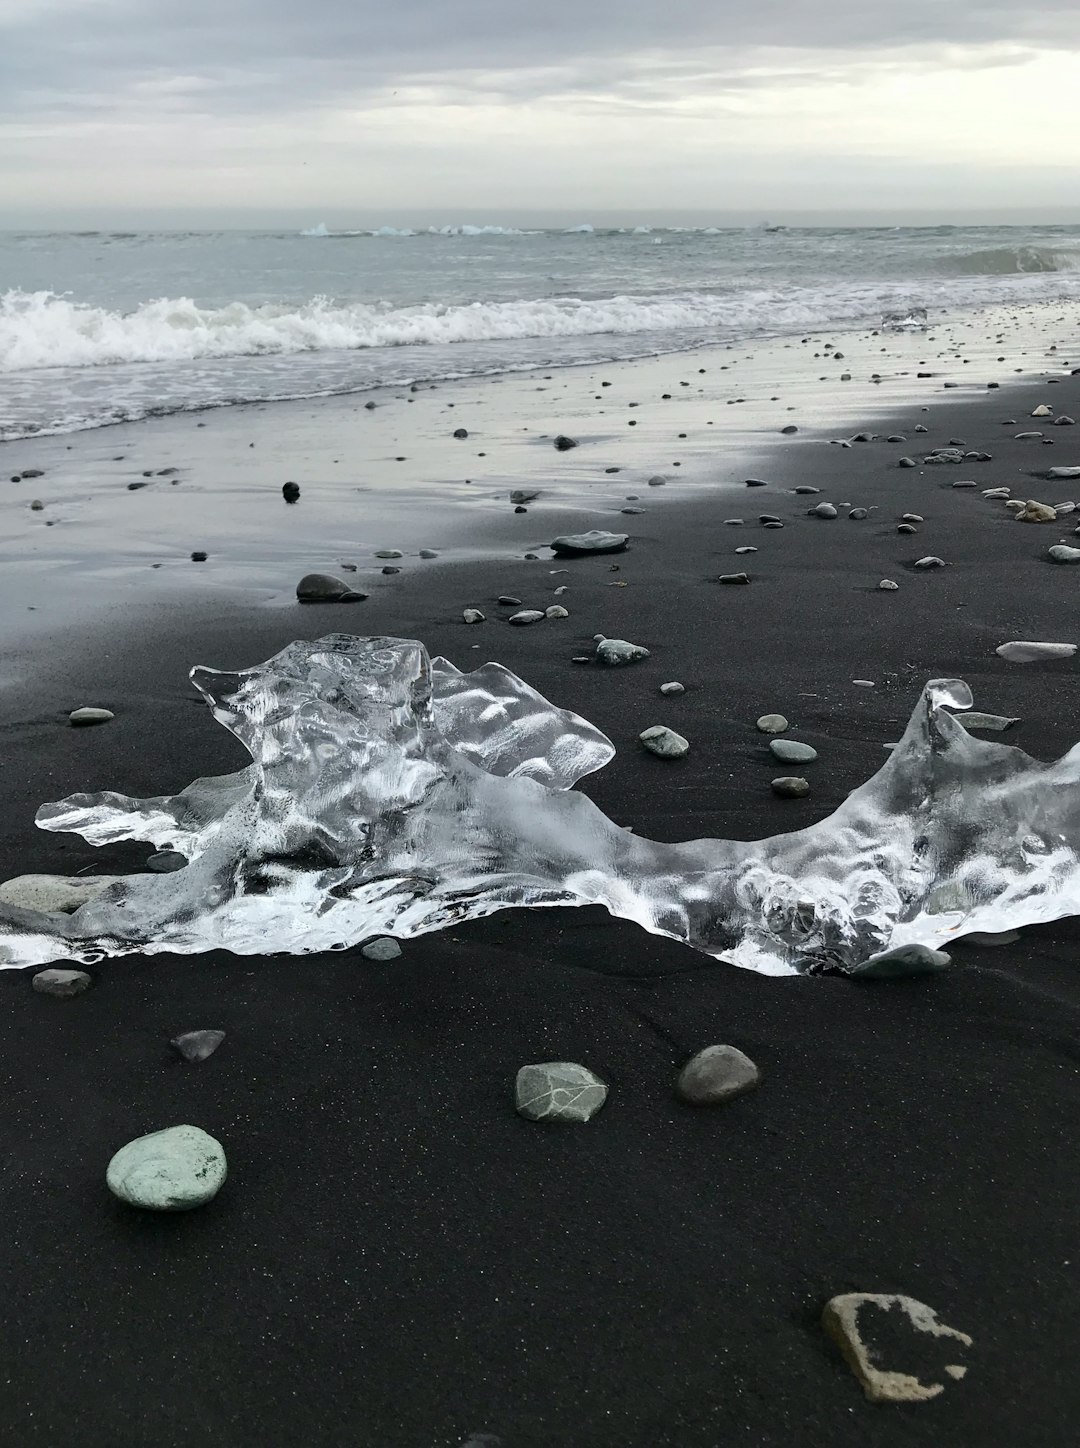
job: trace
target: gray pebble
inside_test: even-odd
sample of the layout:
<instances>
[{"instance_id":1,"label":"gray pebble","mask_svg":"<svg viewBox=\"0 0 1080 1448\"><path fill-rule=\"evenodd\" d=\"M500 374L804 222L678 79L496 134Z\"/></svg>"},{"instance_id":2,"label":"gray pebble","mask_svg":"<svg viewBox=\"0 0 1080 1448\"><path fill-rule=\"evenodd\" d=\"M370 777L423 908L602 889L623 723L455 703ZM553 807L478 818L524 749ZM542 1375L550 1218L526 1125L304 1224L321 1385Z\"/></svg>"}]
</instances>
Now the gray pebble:
<instances>
[{"instance_id":1,"label":"gray pebble","mask_svg":"<svg viewBox=\"0 0 1080 1448\"><path fill-rule=\"evenodd\" d=\"M37 972L32 979L32 987L35 992L62 998L70 998L81 994L92 986L92 977L85 972L72 969L50 968Z\"/></svg>"},{"instance_id":2,"label":"gray pebble","mask_svg":"<svg viewBox=\"0 0 1080 1448\"><path fill-rule=\"evenodd\" d=\"M881 580L878 585L878 590L889 591L897 591L899 586L895 581L886 578Z\"/></svg>"},{"instance_id":3,"label":"gray pebble","mask_svg":"<svg viewBox=\"0 0 1080 1448\"><path fill-rule=\"evenodd\" d=\"M668 759L681 758L689 752L689 742L683 737L665 726L656 725L644 730L638 737L647 750L659 757Z\"/></svg>"},{"instance_id":4,"label":"gray pebble","mask_svg":"<svg viewBox=\"0 0 1080 1448\"><path fill-rule=\"evenodd\" d=\"M838 515L838 510L832 503L824 502L817 505L809 511L811 516L815 516L824 519L835 519Z\"/></svg>"},{"instance_id":5,"label":"gray pebble","mask_svg":"<svg viewBox=\"0 0 1080 1448\"><path fill-rule=\"evenodd\" d=\"M744 572L739 573L720 575L717 581L723 585L742 585L749 584L750 580L748 575Z\"/></svg>"},{"instance_id":6,"label":"gray pebble","mask_svg":"<svg viewBox=\"0 0 1080 1448\"><path fill-rule=\"evenodd\" d=\"M928 570L946 567L944 560L932 555L921 558L914 563L914 567L921 570Z\"/></svg>"},{"instance_id":7,"label":"gray pebble","mask_svg":"<svg viewBox=\"0 0 1080 1448\"><path fill-rule=\"evenodd\" d=\"M375 552L374 557L381 559L399 559L403 557L402 551L395 549L380 549Z\"/></svg>"},{"instance_id":8,"label":"gray pebble","mask_svg":"<svg viewBox=\"0 0 1080 1448\"><path fill-rule=\"evenodd\" d=\"M807 763L815 761L818 757L817 751L810 746L794 740L784 739L773 739L769 745L770 751L776 759L786 763Z\"/></svg>"},{"instance_id":9,"label":"gray pebble","mask_svg":"<svg viewBox=\"0 0 1080 1448\"><path fill-rule=\"evenodd\" d=\"M473 608L468 608L463 611L463 620L465 624L474 625L486 621L486 617L480 610Z\"/></svg>"},{"instance_id":10,"label":"gray pebble","mask_svg":"<svg viewBox=\"0 0 1080 1448\"><path fill-rule=\"evenodd\" d=\"M107 1172L107 1185L113 1194L130 1205L152 1210L169 1211L189 1210L205 1204L215 1196L226 1179L227 1163L221 1144L198 1127L180 1125L137 1138L120 1149L110 1161Z\"/></svg>"},{"instance_id":11,"label":"gray pebble","mask_svg":"<svg viewBox=\"0 0 1080 1448\"><path fill-rule=\"evenodd\" d=\"M114 713L108 709L93 707L81 707L69 713L69 723L75 726L88 726L100 724L107 722L115 718Z\"/></svg>"},{"instance_id":12,"label":"gray pebble","mask_svg":"<svg viewBox=\"0 0 1080 1448\"><path fill-rule=\"evenodd\" d=\"M596 652L601 661L608 665L619 666L633 663L650 656L650 652L647 648L622 640L604 638L598 642Z\"/></svg>"},{"instance_id":13,"label":"gray pebble","mask_svg":"<svg viewBox=\"0 0 1080 1448\"><path fill-rule=\"evenodd\" d=\"M1050 547L1048 554L1049 558L1056 563L1065 564L1071 564L1080 563L1080 549L1061 544Z\"/></svg>"},{"instance_id":14,"label":"gray pebble","mask_svg":"<svg viewBox=\"0 0 1080 1448\"><path fill-rule=\"evenodd\" d=\"M756 722L756 727L761 732L772 735L784 733L789 728L789 721L783 716L776 713L762 715Z\"/></svg>"},{"instance_id":15,"label":"gray pebble","mask_svg":"<svg viewBox=\"0 0 1080 1448\"><path fill-rule=\"evenodd\" d=\"M149 870L158 873L171 873L187 867L188 861L187 857L181 853L174 851L162 851L151 855L146 862Z\"/></svg>"},{"instance_id":16,"label":"gray pebble","mask_svg":"<svg viewBox=\"0 0 1080 1448\"><path fill-rule=\"evenodd\" d=\"M171 1039L170 1043L182 1058L191 1063L197 1063L209 1058L225 1039L225 1032L217 1029L205 1029L184 1033Z\"/></svg>"},{"instance_id":17,"label":"gray pebble","mask_svg":"<svg viewBox=\"0 0 1080 1448\"><path fill-rule=\"evenodd\" d=\"M553 540L549 546L559 556L572 556L625 551L628 541L628 535L618 534L597 530L591 530L582 534L563 535Z\"/></svg>"},{"instance_id":18,"label":"gray pebble","mask_svg":"<svg viewBox=\"0 0 1080 1448\"><path fill-rule=\"evenodd\" d=\"M532 609L525 609L514 613L509 619L509 623L513 625L525 626L533 624L545 619L544 611Z\"/></svg>"},{"instance_id":19,"label":"gray pebble","mask_svg":"<svg viewBox=\"0 0 1080 1448\"><path fill-rule=\"evenodd\" d=\"M553 605L546 608L544 616L548 619L556 620L570 617L569 612L565 607L559 605Z\"/></svg>"},{"instance_id":20,"label":"gray pebble","mask_svg":"<svg viewBox=\"0 0 1080 1448\"><path fill-rule=\"evenodd\" d=\"M384 962L400 957L402 953L401 948L397 941L390 937L379 937L370 941L361 947L361 955L370 960Z\"/></svg>"},{"instance_id":21,"label":"gray pebble","mask_svg":"<svg viewBox=\"0 0 1080 1448\"><path fill-rule=\"evenodd\" d=\"M729 1045L713 1045L699 1052L684 1065L677 1079L676 1092L680 1099L691 1105L713 1105L725 1102L758 1086L761 1080L761 1073L753 1061L737 1048Z\"/></svg>"},{"instance_id":22,"label":"gray pebble","mask_svg":"<svg viewBox=\"0 0 1080 1448\"><path fill-rule=\"evenodd\" d=\"M810 792L810 785L806 779L798 777L781 777L771 780L771 788L776 795L787 798L801 798L807 796Z\"/></svg>"},{"instance_id":23,"label":"gray pebble","mask_svg":"<svg viewBox=\"0 0 1080 1448\"><path fill-rule=\"evenodd\" d=\"M345 582L330 575L315 573L304 576L297 585L296 595L299 602L337 602L364 600L365 595L354 590Z\"/></svg>"},{"instance_id":24,"label":"gray pebble","mask_svg":"<svg viewBox=\"0 0 1080 1448\"><path fill-rule=\"evenodd\" d=\"M583 1066L570 1062L547 1062L523 1066L517 1073L515 1084L515 1110L528 1120L585 1124L604 1105L608 1092L607 1086L600 1078Z\"/></svg>"},{"instance_id":25,"label":"gray pebble","mask_svg":"<svg viewBox=\"0 0 1080 1448\"><path fill-rule=\"evenodd\" d=\"M676 695L685 692L685 686L679 682L673 681L661 685L659 691L665 695Z\"/></svg>"}]
</instances>

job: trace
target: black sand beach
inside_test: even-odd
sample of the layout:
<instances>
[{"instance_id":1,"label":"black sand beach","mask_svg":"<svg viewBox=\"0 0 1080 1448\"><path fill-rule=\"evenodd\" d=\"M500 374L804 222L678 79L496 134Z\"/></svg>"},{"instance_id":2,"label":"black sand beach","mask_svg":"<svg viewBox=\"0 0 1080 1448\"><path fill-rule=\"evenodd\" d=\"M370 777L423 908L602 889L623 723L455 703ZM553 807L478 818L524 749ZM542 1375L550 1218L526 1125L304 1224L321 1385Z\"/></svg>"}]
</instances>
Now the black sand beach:
<instances>
[{"instance_id":1,"label":"black sand beach","mask_svg":"<svg viewBox=\"0 0 1080 1448\"><path fill-rule=\"evenodd\" d=\"M0 971L5 1209L0 1442L87 1448L281 1444L336 1448L712 1448L729 1445L1071 1445L1079 1411L1075 1133L1080 1116L1080 923L1032 927L1011 947L956 946L953 969L936 978L859 984L841 978L768 978L739 971L590 909L522 911L403 943L403 958L168 956L103 961L90 991L72 1002L34 995L27 971ZM1030 419L1038 403L1080 418L1080 378L1059 360L1039 379L945 392L940 373L901 409L838 431L824 419L783 438L784 406L758 434L746 473L768 487L684 490L633 515L555 497L499 521L531 538L621 523L632 539L626 554L572 561L492 555L432 565L407 556L385 580L368 561L363 603L255 607L240 590L176 594L166 611L125 602L81 627L74 608L7 636L0 790L3 875L137 870L148 848L101 849L33 828L36 807L82 789L156 795L245 762L186 681L189 666L249 667L294 639L338 631L416 638L462 667L494 658L612 735L618 757L582 786L613 819L655 839L756 838L821 820L880 766L929 677L965 678L980 709L1022 718L1005 741L1054 759L1080 738L1076 661L1011 666L993 652L1010 638L1077 642L1079 570L1046 562L1047 547L1072 538L1080 514L1027 526L979 491L996 486L1052 504L1080 497L1080 481L1046 482L1049 466L1080 465L1080 430ZM871 1406L819 1325L825 1301L848 1290L915 1296L974 1339L968 1375L932 1402L910 1407ZM104 1167L125 1140L179 1121L201 1125L226 1145L230 1180L209 1207L173 1218L140 1214L109 1198ZM587 1127L543 1128L514 1115L511 1087L522 1063L579 1060L611 1084L608 1105ZM762 1067L762 1089L712 1111L680 1106L671 1085L685 1058L714 1041L736 1044ZM776 710L818 751L808 800L779 800L758 716ZM648 645L652 658L626 670L574 665L598 632ZM204 1026L227 1031L221 1050L197 1067L173 1058L169 1037ZM902 470L896 462L956 439L993 460ZM511 629L498 595L568 607L570 618ZM684 761L654 759L636 735L660 722L690 739ZM116 711L106 727L70 730L66 712L84 703ZM300 555L280 567L282 591L333 558ZM860 521L806 516L822 500L876 510ZM585 443L571 457L603 467L605 443ZM720 587L716 576L747 568L750 587ZM847 447L824 445L859 429L881 437ZM895 531L904 512L923 515L915 536ZM1063 357L1077 329L1072 317L1057 324ZM463 608L480 607L488 622L467 628ZM916 572L925 554L949 566Z\"/></svg>"}]
</instances>

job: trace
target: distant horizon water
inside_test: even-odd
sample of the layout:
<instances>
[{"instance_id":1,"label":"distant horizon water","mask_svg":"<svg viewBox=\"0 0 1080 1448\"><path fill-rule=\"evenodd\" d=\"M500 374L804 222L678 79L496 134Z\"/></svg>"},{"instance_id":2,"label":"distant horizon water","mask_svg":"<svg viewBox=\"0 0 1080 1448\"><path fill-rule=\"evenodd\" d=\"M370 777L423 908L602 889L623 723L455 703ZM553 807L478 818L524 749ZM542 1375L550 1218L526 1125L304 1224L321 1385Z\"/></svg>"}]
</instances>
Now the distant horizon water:
<instances>
[{"instance_id":1,"label":"distant horizon water","mask_svg":"<svg viewBox=\"0 0 1080 1448\"><path fill-rule=\"evenodd\" d=\"M932 321L984 305L1080 301L1080 226L798 226L763 217L751 225L689 225L672 220L606 226L599 215L548 227L486 221L435 220L342 228L316 216L295 230L0 231L0 439L76 431L153 415L249 402L358 392L381 386L638 357L714 344L876 324L884 311L926 307Z\"/></svg>"}]
</instances>

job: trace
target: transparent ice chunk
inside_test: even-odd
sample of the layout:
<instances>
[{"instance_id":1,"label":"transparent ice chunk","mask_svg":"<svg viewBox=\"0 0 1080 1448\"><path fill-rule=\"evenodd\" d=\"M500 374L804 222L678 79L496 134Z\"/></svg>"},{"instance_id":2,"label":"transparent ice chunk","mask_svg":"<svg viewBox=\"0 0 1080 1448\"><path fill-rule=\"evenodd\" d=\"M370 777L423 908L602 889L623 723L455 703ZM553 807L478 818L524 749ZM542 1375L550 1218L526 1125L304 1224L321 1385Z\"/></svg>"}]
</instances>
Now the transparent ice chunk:
<instances>
[{"instance_id":1,"label":"transparent ice chunk","mask_svg":"<svg viewBox=\"0 0 1080 1448\"><path fill-rule=\"evenodd\" d=\"M14 966L142 952L304 953L349 947L373 935L412 936L514 906L568 906L592 903L723 960L771 974L851 969L875 953L914 941L936 947L968 931L996 932L1080 912L1080 745L1053 764L1041 764L1015 748L969 735L949 710L970 708L971 693L960 680L931 681L885 765L825 820L802 830L754 842L702 840L662 845L617 827L572 784L613 756L611 741L584 720L554 706L507 669L492 663L465 674L410 640L332 635L313 642L295 642L261 666L233 674L197 667L191 676L218 720L245 744L253 763L233 775L198 779L177 795L138 800L111 793L72 796L37 813L43 829L78 832L93 845L134 838L183 853L191 863L178 873L132 875L65 917L0 906L0 964Z\"/></svg>"}]
</instances>

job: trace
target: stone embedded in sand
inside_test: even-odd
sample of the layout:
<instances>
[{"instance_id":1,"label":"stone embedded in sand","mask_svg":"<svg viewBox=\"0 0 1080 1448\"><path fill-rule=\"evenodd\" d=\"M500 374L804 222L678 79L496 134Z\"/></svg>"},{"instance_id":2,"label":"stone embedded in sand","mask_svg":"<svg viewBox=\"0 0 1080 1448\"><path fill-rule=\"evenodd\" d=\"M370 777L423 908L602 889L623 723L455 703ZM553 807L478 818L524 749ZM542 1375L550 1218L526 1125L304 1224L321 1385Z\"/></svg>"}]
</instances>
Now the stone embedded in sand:
<instances>
[{"instance_id":1,"label":"stone embedded in sand","mask_svg":"<svg viewBox=\"0 0 1080 1448\"><path fill-rule=\"evenodd\" d=\"M753 554L758 552L758 547L747 545L738 547L734 551L735 554L740 556Z\"/></svg>"},{"instance_id":2,"label":"stone embedded in sand","mask_svg":"<svg viewBox=\"0 0 1080 1448\"><path fill-rule=\"evenodd\" d=\"M282 487L282 494L285 501L289 503L294 503L300 498L300 487L294 482L286 482Z\"/></svg>"},{"instance_id":3,"label":"stone embedded in sand","mask_svg":"<svg viewBox=\"0 0 1080 1448\"><path fill-rule=\"evenodd\" d=\"M1054 426L1069 426L1076 425L1075 420L1070 416L1063 414L1054 419Z\"/></svg>"},{"instance_id":4,"label":"stone embedded in sand","mask_svg":"<svg viewBox=\"0 0 1080 1448\"><path fill-rule=\"evenodd\" d=\"M473 608L468 608L463 611L463 620L465 624L474 625L486 621L486 617L480 610Z\"/></svg>"},{"instance_id":5,"label":"stone embedded in sand","mask_svg":"<svg viewBox=\"0 0 1080 1448\"><path fill-rule=\"evenodd\" d=\"M1019 717L1000 716L976 711L959 712L954 716L961 725L970 731L975 729L999 732L1003 732L1021 721Z\"/></svg>"},{"instance_id":6,"label":"stone embedded in sand","mask_svg":"<svg viewBox=\"0 0 1080 1448\"><path fill-rule=\"evenodd\" d=\"M367 596L354 590L345 582L331 575L318 573L311 573L302 578L296 588L297 599L301 602L339 602L361 600Z\"/></svg>"},{"instance_id":7,"label":"stone embedded in sand","mask_svg":"<svg viewBox=\"0 0 1080 1448\"><path fill-rule=\"evenodd\" d=\"M678 681L672 681L661 685L659 691L665 695L675 695L683 693L686 687Z\"/></svg>"},{"instance_id":8,"label":"stone embedded in sand","mask_svg":"<svg viewBox=\"0 0 1080 1448\"><path fill-rule=\"evenodd\" d=\"M1029 498L1021 510L1016 513L1016 520L1033 523L1044 523L1056 520L1056 511L1053 507Z\"/></svg>"},{"instance_id":9,"label":"stone embedded in sand","mask_svg":"<svg viewBox=\"0 0 1080 1448\"><path fill-rule=\"evenodd\" d=\"M1007 487L996 487L982 492L982 497L992 500L1003 500L1010 498L1011 489Z\"/></svg>"},{"instance_id":10,"label":"stone embedded in sand","mask_svg":"<svg viewBox=\"0 0 1080 1448\"><path fill-rule=\"evenodd\" d=\"M361 953L365 958L375 961L387 961L400 957L402 953L400 945L396 939L384 936L373 939L361 947Z\"/></svg>"},{"instance_id":11,"label":"stone embedded in sand","mask_svg":"<svg viewBox=\"0 0 1080 1448\"><path fill-rule=\"evenodd\" d=\"M752 1060L741 1051L731 1045L719 1044L705 1048L692 1057L683 1067L676 1081L676 1094L687 1104L703 1106L721 1104L760 1085L761 1072Z\"/></svg>"},{"instance_id":12,"label":"stone embedded in sand","mask_svg":"<svg viewBox=\"0 0 1080 1448\"><path fill-rule=\"evenodd\" d=\"M1061 544L1050 547L1048 557L1057 564L1071 564L1080 563L1080 549Z\"/></svg>"},{"instance_id":13,"label":"stone embedded in sand","mask_svg":"<svg viewBox=\"0 0 1080 1448\"><path fill-rule=\"evenodd\" d=\"M765 480L755 478L746 479L746 487L764 487L769 485Z\"/></svg>"},{"instance_id":14,"label":"stone embedded in sand","mask_svg":"<svg viewBox=\"0 0 1080 1448\"><path fill-rule=\"evenodd\" d=\"M788 435L794 434L798 432L797 426L793 424L788 424L780 429L781 434Z\"/></svg>"},{"instance_id":15,"label":"stone embedded in sand","mask_svg":"<svg viewBox=\"0 0 1080 1448\"><path fill-rule=\"evenodd\" d=\"M171 1039L170 1043L180 1056L190 1063L198 1063L209 1058L217 1049L225 1039L225 1032L218 1029L203 1029L184 1033Z\"/></svg>"},{"instance_id":16,"label":"stone embedded in sand","mask_svg":"<svg viewBox=\"0 0 1080 1448\"><path fill-rule=\"evenodd\" d=\"M545 608L545 618L552 620L556 620L570 617L569 612L565 607L559 605L553 605Z\"/></svg>"},{"instance_id":17,"label":"stone embedded in sand","mask_svg":"<svg viewBox=\"0 0 1080 1448\"><path fill-rule=\"evenodd\" d=\"M946 1383L939 1381L926 1382L898 1367L881 1366L883 1351L893 1351L897 1326L911 1328L913 1349L921 1363L928 1345L924 1338L941 1339L943 1361L940 1372L957 1381L966 1374L966 1367L954 1362L957 1343L970 1348L973 1340L966 1334L941 1323L933 1309L909 1297L895 1294L848 1293L830 1299L823 1312L822 1325L827 1334L836 1342L870 1402L913 1403L931 1400L942 1393ZM881 1332L882 1342L875 1341Z\"/></svg>"},{"instance_id":18,"label":"stone embedded in sand","mask_svg":"<svg viewBox=\"0 0 1080 1448\"><path fill-rule=\"evenodd\" d=\"M568 436L559 434L554 440L554 446L556 450L563 451L569 450L578 446L577 441Z\"/></svg>"},{"instance_id":19,"label":"stone embedded in sand","mask_svg":"<svg viewBox=\"0 0 1080 1448\"><path fill-rule=\"evenodd\" d=\"M384 548L375 551L374 556L379 559L389 560L390 559L400 559L404 556L401 550L390 548Z\"/></svg>"},{"instance_id":20,"label":"stone embedded in sand","mask_svg":"<svg viewBox=\"0 0 1080 1448\"><path fill-rule=\"evenodd\" d=\"M608 1091L607 1085L595 1074L580 1064L569 1062L547 1062L524 1066L517 1073L515 1085L515 1108L519 1114L533 1121L585 1123L604 1105Z\"/></svg>"},{"instance_id":21,"label":"stone embedded in sand","mask_svg":"<svg viewBox=\"0 0 1080 1448\"><path fill-rule=\"evenodd\" d=\"M1080 466L1064 466L1050 468L1047 475L1049 479L1073 479L1080 478Z\"/></svg>"},{"instance_id":22,"label":"stone embedded in sand","mask_svg":"<svg viewBox=\"0 0 1080 1448\"><path fill-rule=\"evenodd\" d=\"M549 546L559 556L572 556L625 551L629 535L612 533L599 530L591 530L584 533L558 536Z\"/></svg>"},{"instance_id":23,"label":"stone embedded in sand","mask_svg":"<svg viewBox=\"0 0 1080 1448\"><path fill-rule=\"evenodd\" d=\"M456 439L461 440L466 439L469 435L467 429L463 427L459 427L453 431L452 436Z\"/></svg>"},{"instance_id":24,"label":"stone embedded in sand","mask_svg":"<svg viewBox=\"0 0 1080 1448\"><path fill-rule=\"evenodd\" d=\"M510 495L510 501L514 504L519 505L527 503L537 498L541 495L539 490L513 490Z\"/></svg>"},{"instance_id":25,"label":"stone embedded in sand","mask_svg":"<svg viewBox=\"0 0 1080 1448\"><path fill-rule=\"evenodd\" d=\"M1075 654L1077 645L1050 642L1011 641L995 648L997 655L1010 662L1021 663L1048 661L1070 657Z\"/></svg>"},{"instance_id":26,"label":"stone embedded in sand","mask_svg":"<svg viewBox=\"0 0 1080 1448\"><path fill-rule=\"evenodd\" d=\"M850 971L851 977L862 979L888 979L903 978L940 972L951 964L951 958L947 953L922 944L909 944L874 955Z\"/></svg>"},{"instance_id":27,"label":"stone embedded in sand","mask_svg":"<svg viewBox=\"0 0 1080 1448\"><path fill-rule=\"evenodd\" d=\"M689 752L689 741L669 728L657 725L646 729L639 735L639 739L646 749L658 757L668 759L681 758Z\"/></svg>"},{"instance_id":28,"label":"stone embedded in sand","mask_svg":"<svg viewBox=\"0 0 1080 1448\"><path fill-rule=\"evenodd\" d=\"M750 583L750 577L744 572L720 575L717 581L723 585L746 585Z\"/></svg>"},{"instance_id":29,"label":"stone embedded in sand","mask_svg":"<svg viewBox=\"0 0 1080 1448\"><path fill-rule=\"evenodd\" d=\"M84 971L61 968L49 968L38 972L32 977L32 986L35 992L62 998L72 998L85 992L92 984L92 977Z\"/></svg>"},{"instance_id":30,"label":"stone embedded in sand","mask_svg":"<svg viewBox=\"0 0 1080 1448\"><path fill-rule=\"evenodd\" d=\"M820 493L821 489L808 485L800 485L791 490L796 495L815 495Z\"/></svg>"},{"instance_id":31,"label":"stone embedded in sand","mask_svg":"<svg viewBox=\"0 0 1080 1448\"><path fill-rule=\"evenodd\" d=\"M1052 417L1053 411L1047 404L1041 404L1034 409L1030 415L1037 418Z\"/></svg>"},{"instance_id":32,"label":"stone embedded in sand","mask_svg":"<svg viewBox=\"0 0 1080 1448\"><path fill-rule=\"evenodd\" d=\"M531 625L544 619L545 615L544 611L533 609L524 609L513 614L508 620L510 624L521 626Z\"/></svg>"},{"instance_id":33,"label":"stone embedded in sand","mask_svg":"<svg viewBox=\"0 0 1080 1448\"><path fill-rule=\"evenodd\" d=\"M774 739L769 743L769 748L774 757L782 762L791 763L807 763L815 761L818 757L817 752L813 747L794 740L782 739Z\"/></svg>"},{"instance_id":34,"label":"stone embedded in sand","mask_svg":"<svg viewBox=\"0 0 1080 1448\"><path fill-rule=\"evenodd\" d=\"M824 501L808 511L808 515L824 519L835 519L838 515L838 509L832 504Z\"/></svg>"},{"instance_id":35,"label":"stone embedded in sand","mask_svg":"<svg viewBox=\"0 0 1080 1448\"><path fill-rule=\"evenodd\" d=\"M797 777L779 777L771 780L771 787L774 793L780 797L787 798L801 798L807 796L810 792L810 784L805 778Z\"/></svg>"},{"instance_id":36,"label":"stone embedded in sand","mask_svg":"<svg viewBox=\"0 0 1080 1448\"><path fill-rule=\"evenodd\" d=\"M897 591L899 586L895 581L886 578L879 581L877 586L879 590L888 591Z\"/></svg>"},{"instance_id":37,"label":"stone embedded in sand","mask_svg":"<svg viewBox=\"0 0 1080 1448\"><path fill-rule=\"evenodd\" d=\"M88 901L97 897L111 885L125 878L121 876L69 876L42 874L29 874L13 878L0 884L0 903L47 913L72 913Z\"/></svg>"},{"instance_id":38,"label":"stone embedded in sand","mask_svg":"<svg viewBox=\"0 0 1080 1448\"><path fill-rule=\"evenodd\" d=\"M913 566L918 569L923 570L927 570L941 568L947 566L944 560L938 557L930 555L916 560Z\"/></svg>"},{"instance_id":39,"label":"stone embedded in sand","mask_svg":"<svg viewBox=\"0 0 1080 1448\"><path fill-rule=\"evenodd\" d=\"M69 715L69 723L78 727L85 727L105 723L115 718L114 713L108 709L84 706L73 710Z\"/></svg>"},{"instance_id":40,"label":"stone embedded in sand","mask_svg":"<svg viewBox=\"0 0 1080 1448\"><path fill-rule=\"evenodd\" d=\"M112 1158L107 1169L107 1185L114 1195L130 1205L156 1211L180 1211L192 1209L211 1201L226 1180L227 1165L224 1151L220 1143L198 1127L184 1124L136 1138L120 1149Z\"/></svg>"},{"instance_id":41,"label":"stone embedded in sand","mask_svg":"<svg viewBox=\"0 0 1080 1448\"><path fill-rule=\"evenodd\" d=\"M622 640L605 638L598 640L596 652L601 661L609 665L618 666L632 663L651 656L647 648Z\"/></svg>"},{"instance_id":42,"label":"stone embedded in sand","mask_svg":"<svg viewBox=\"0 0 1080 1448\"><path fill-rule=\"evenodd\" d=\"M647 480L647 485L651 487L661 487L666 485L667 479L662 475L654 475Z\"/></svg>"},{"instance_id":43,"label":"stone embedded in sand","mask_svg":"<svg viewBox=\"0 0 1080 1448\"><path fill-rule=\"evenodd\" d=\"M775 713L762 715L756 722L756 726L759 731L771 735L780 734L786 731L789 726L788 720L782 715Z\"/></svg>"},{"instance_id":44,"label":"stone embedded in sand","mask_svg":"<svg viewBox=\"0 0 1080 1448\"><path fill-rule=\"evenodd\" d=\"M847 515L848 519L854 521L860 521L867 518L869 510L864 507L857 507L850 510Z\"/></svg>"}]
</instances>

